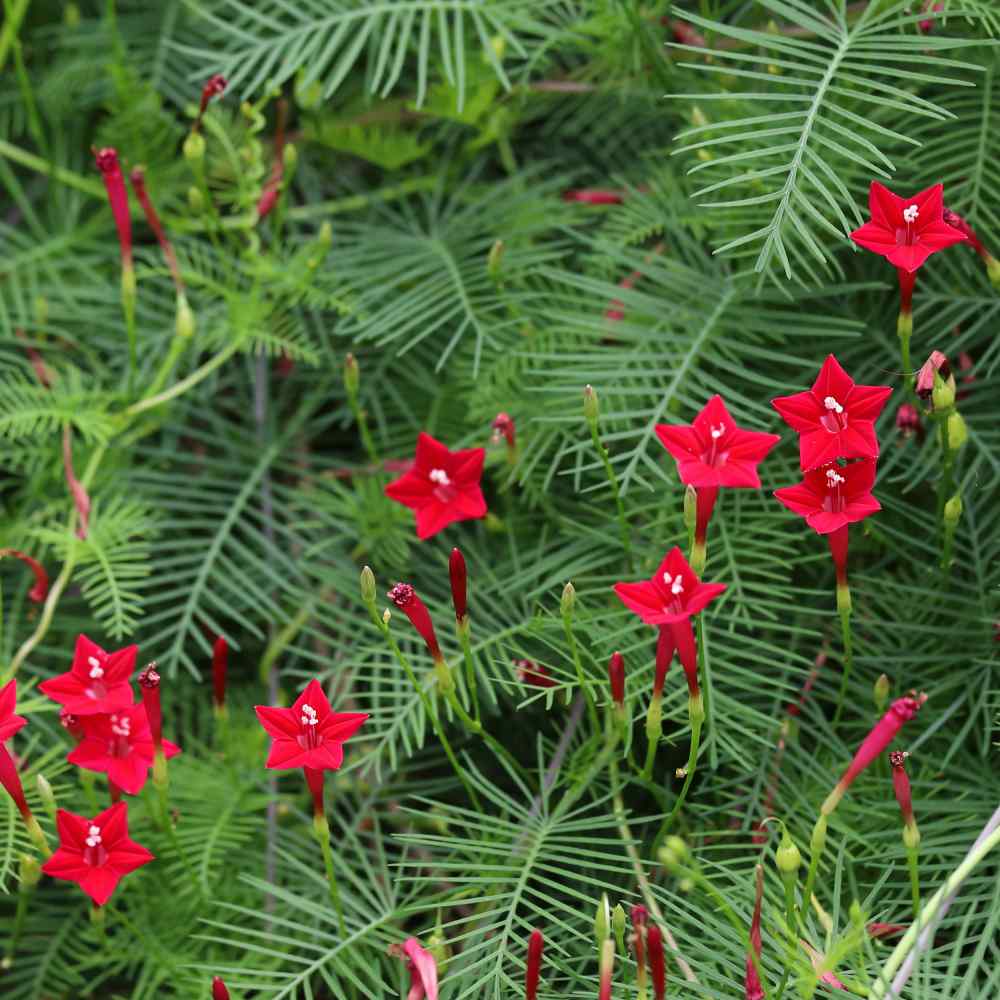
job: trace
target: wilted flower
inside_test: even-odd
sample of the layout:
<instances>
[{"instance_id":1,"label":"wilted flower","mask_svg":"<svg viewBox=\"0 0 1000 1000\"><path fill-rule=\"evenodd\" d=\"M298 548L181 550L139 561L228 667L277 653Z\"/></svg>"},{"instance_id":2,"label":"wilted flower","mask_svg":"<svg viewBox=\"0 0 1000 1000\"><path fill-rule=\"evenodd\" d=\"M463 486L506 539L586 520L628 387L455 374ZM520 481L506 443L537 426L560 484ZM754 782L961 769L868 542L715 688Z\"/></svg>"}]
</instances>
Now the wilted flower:
<instances>
[{"instance_id":1,"label":"wilted flower","mask_svg":"<svg viewBox=\"0 0 1000 1000\"><path fill-rule=\"evenodd\" d=\"M32 557L16 549L6 548L0 550L0 557L10 556L18 559L30 568L34 575L35 581L28 593L29 599L37 603L45 602L48 591L49 582L47 573L40 563Z\"/></svg>"}]
</instances>

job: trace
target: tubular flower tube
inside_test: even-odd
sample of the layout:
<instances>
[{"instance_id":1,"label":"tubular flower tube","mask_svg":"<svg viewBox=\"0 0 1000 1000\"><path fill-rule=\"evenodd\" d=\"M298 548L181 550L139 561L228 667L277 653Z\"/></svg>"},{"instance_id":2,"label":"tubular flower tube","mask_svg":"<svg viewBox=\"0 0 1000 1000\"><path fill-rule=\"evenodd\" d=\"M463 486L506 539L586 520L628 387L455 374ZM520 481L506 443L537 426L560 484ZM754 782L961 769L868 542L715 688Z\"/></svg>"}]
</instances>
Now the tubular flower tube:
<instances>
[{"instance_id":1,"label":"tubular flower tube","mask_svg":"<svg viewBox=\"0 0 1000 1000\"><path fill-rule=\"evenodd\" d=\"M452 596L456 619L460 626L467 619L467 569L464 556L458 547L452 549L449 561L449 573Z\"/></svg>"},{"instance_id":2,"label":"tubular flower tube","mask_svg":"<svg viewBox=\"0 0 1000 1000\"><path fill-rule=\"evenodd\" d=\"M666 988L666 976L662 932L657 924L649 924L646 934L649 968L654 1000L664 1000Z\"/></svg>"},{"instance_id":3,"label":"tubular flower tube","mask_svg":"<svg viewBox=\"0 0 1000 1000\"><path fill-rule=\"evenodd\" d=\"M636 978L637 1000L646 1000L647 980L646 955L646 940L645 936L647 931L648 913L645 906L638 904L631 909L631 920L633 928L633 933L630 938L633 949L636 967Z\"/></svg>"},{"instance_id":4,"label":"tubular flower tube","mask_svg":"<svg viewBox=\"0 0 1000 1000\"><path fill-rule=\"evenodd\" d=\"M902 751L892 751L889 755L895 796L900 807L903 823L902 838L907 854L914 914L914 919L919 920L920 910L919 861L918 853L920 841L920 834L913 812L910 783L905 768L905 761L908 754Z\"/></svg>"},{"instance_id":5,"label":"tubular flower tube","mask_svg":"<svg viewBox=\"0 0 1000 1000\"><path fill-rule=\"evenodd\" d=\"M542 932L537 929L533 929L530 935L528 944L525 979L525 1000L536 1000L541 968L544 946L544 940Z\"/></svg>"},{"instance_id":6,"label":"tubular flower tube","mask_svg":"<svg viewBox=\"0 0 1000 1000\"><path fill-rule=\"evenodd\" d=\"M428 610L413 588L410 584L400 582L393 586L387 595L396 607L404 612L425 643L430 654L435 664L443 662L443 657L439 647L432 621Z\"/></svg>"},{"instance_id":7,"label":"tubular flower tube","mask_svg":"<svg viewBox=\"0 0 1000 1000\"><path fill-rule=\"evenodd\" d=\"M303 771L313 802L314 817L325 817L324 802L324 770L305 766Z\"/></svg>"},{"instance_id":8,"label":"tubular flower tube","mask_svg":"<svg viewBox=\"0 0 1000 1000\"><path fill-rule=\"evenodd\" d=\"M763 890L763 867L758 865L756 871L756 888L755 903L749 936L752 950L746 957L744 986L745 994L745 1000L764 1000L765 995L757 969L762 951L761 920L761 913Z\"/></svg>"},{"instance_id":9,"label":"tubular flower tube","mask_svg":"<svg viewBox=\"0 0 1000 1000\"><path fill-rule=\"evenodd\" d=\"M996 286L1000 287L1000 262L989 253L967 220L958 214L945 207L943 211L943 220L950 226L965 236L986 266L990 281Z\"/></svg>"},{"instance_id":10,"label":"tubular flower tube","mask_svg":"<svg viewBox=\"0 0 1000 1000\"><path fill-rule=\"evenodd\" d=\"M203 117L208 105L212 99L223 94L227 85L227 80L221 74L213 74L203 86L200 102L198 115L192 130L196 132L200 129Z\"/></svg>"},{"instance_id":11,"label":"tubular flower tube","mask_svg":"<svg viewBox=\"0 0 1000 1000\"><path fill-rule=\"evenodd\" d=\"M130 172L130 180L133 190L141 205L148 224L153 231L160 245L174 284L178 299L183 298L185 291L183 279L181 275L175 252L163 228L162 224L146 190L144 171L142 167L138 166Z\"/></svg>"},{"instance_id":12,"label":"tubular flower tube","mask_svg":"<svg viewBox=\"0 0 1000 1000\"><path fill-rule=\"evenodd\" d=\"M33 841L44 856L48 857L51 853L47 840L37 821L34 817L27 802L16 763L4 743L0 742L0 783L10 796L18 810Z\"/></svg>"},{"instance_id":13,"label":"tubular flower tube","mask_svg":"<svg viewBox=\"0 0 1000 1000\"><path fill-rule=\"evenodd\" d=\"M230 1000L230 995L229 991L221 977L214 976L211 983L212 993L212 1000Z\"/></svg>"},{"instance_id":14,"label":"tubular flower tube","mask_svg":"<svg viewBox=\"0 0 1000 1000\"><path fill-rule=\"evenodd\" d=\"M114 148L106 147L95 152L95 162L102 175L118 233L123 270L133 270L131 222L128 204L128 195L117 152Z\"/></svg>"},{"instance_id":15,"label":"tubular flower tube","mask_svg":"<svg viewBox=\"0 0 1000 1000\"><path fill-rule=\"evenodd\" d=\"M615 947L614 939L608 938L603 942L600 959L600 977L599 1000L611 1000L611 993L613 982Z\"/></svg>"},{"instance_id":16,"label":"tubular flower tube","mask_svg":"<svg viewBox=\"0 0 1000 1000\"><path fill-rule=\"evenodd\" d=\"M76 477L73 469L71 431L69 423L64 426L63 439L63 454L65 478L74 503L79 521L79 525L76 533L81 540L87 537L91 504L89 496L84 486Z\"/></svg>"},{"instance_id":17,"label":"tubular flower tube","mask_svg":"<svg viewBox=\"0 0 1000 1000\"><path fill-rule=\"evenodd\" d=\"M160 676L155 662L151 662L140 673L137 678L143 704L145 708L149 727L151 740L157 753L161 752L163 748L162 731L162 713L159 688L160 682Z\"/></svg>"},{"instance_id":18,"label":"tubular flower tube","mask_svg":"<svg viewBox=\"0 0 1000 1000\"><path fill-rule=\"evenodd\" d=\"M15 714L16 704L16 680L12 678L0 691L0 744L4 743L10 739L27 724L27 720Z\"/></svg>"},{"instance_id":19,"label":"tubular flower tube","mask_svg":"<svg viewBox=\"0 0 1000 1000\"><path fill-rule=\"evenodd\" d=\"M256 207L257 218L258 222L267 216L272 210L276 204L284 176L285 166L285 120L287 112L287 104L283 99L278 102L277 118L274 145L274 158L268 179L263 188Z\"/></svg>"},{"instance_id":20,"label":"tubular flower tube","mask_svg":"<svg viewBox=\"0 0 1000 1000\"><path fill-rule=\"evenodd\" d=\"M32 570L36 581L27 594L29 599L37 603L44 602L47 596L49 584L48 575L39 562L32 557L16 549L0 549L0 558L10 556L19 559Z\"/></svg>"},{"instance_id":21,"label":"tubular flower tube","mask_svg":"<svg viewBox=\"0 0 1000 1000\"><path fill-rule=\"evenodd\" d=\"M562 197L564 202L574 202L599 205L621 204L625 199L625 192L605 189L572 189L565 192Z\"/></svg>"},{"instance_id":22,"label":"tubular flower tube","mask_svg":"<svg viewBox=\"0 0 1000 1000\"><path fill-rule=\"evenodd\" d=\"M611 655L608 665L609 683L613 702L618 709L624 709L625 689L625 671L624 660L620 652L616 651Z\"/></svg>"},{"instance_id":23,"label":"tubular flower tube","mask_svg":"<svg viewBox=\"0 0 1000 1000\"><path fill-rule=\"evenodd\" d=\"M214 707L217 713L225 712L225 704L228 658L228 641L220 634L215 640L213 647L212 674L213 682L213 695Z\"/></svg>"}]
</instances>

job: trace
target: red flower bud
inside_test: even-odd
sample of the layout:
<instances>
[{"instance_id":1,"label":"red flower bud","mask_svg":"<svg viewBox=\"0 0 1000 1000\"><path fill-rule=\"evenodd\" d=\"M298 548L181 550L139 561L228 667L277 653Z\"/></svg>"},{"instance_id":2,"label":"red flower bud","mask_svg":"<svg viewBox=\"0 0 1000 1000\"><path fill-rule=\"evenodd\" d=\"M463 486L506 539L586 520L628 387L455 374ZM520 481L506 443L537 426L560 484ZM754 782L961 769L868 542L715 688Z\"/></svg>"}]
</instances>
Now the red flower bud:
<instances>
[{"instance_id":1,"label":"red flower bud","mask_svg":"<svg viewBox=\"0 0 1000 1000\"><path fill-rule=\"evenodd\" d=\"M47 597L49 583L47 573L37 560L18 550L9 549L0 549L0 557L11 556L24 562L33 571L36 581L28 593L29 599L37 603L43 602Z\"/></svg>"},{"instance_id":2,"label":"red flower bud","mask_svg":"<svg viewBox=\"0 0 1000 1000\"><path fill-rule=\"evenodd\" d=\"M223 980L218 976L214 976L212 982L212 1000L230 1000L230 994Z\"/></svg>"},{"instance_id":3,"label":"red flower bud","mask_svg":"<svg viewBox=\"0 0 1000 1000\"><path fill-rule=\"evenodd\" d=\"M132 269L132 245L131 224L126 186L118 159L117 151L113 148L108 147L95 151L95 162L102 175L118 233L123 268Z\"/></svg>"},{"instance_id":4,"label":"red flower bud","mask_svg":"<svg viewBox=\"0 0 1000 1000\"><path fill-rule=\"evenodd\" d=\"M434 629L428 610L411 585L404 583L397 583L387 594L390 600L401 610L405 613L414 627L423 639L431 655L435 662L443 660Z\"/></svg>"},{"instance_id":5,"label":"red flower bud","mask_svg":"<svg viewBox=\"0 0 1000 1000\"><path fill-rule=\"evenodd\" d=\"M184 295L184 284L173 247L166 235L156 211L148 195L145 185L144 172L142 168L137 166L130 172L130 179L133 189L143 209L147 222L154 233L160 245L175 286L178 297Z\"/></svg>"},{"instance_id":6,"label":"red flower bud","mask_svg":"<svg viewBox=\"0 0 1000 1000\"><path fill-rule=\"evenodd\" d=\"M459 548L455 547L452 551L449 562L449 570L451 589L456 618L459 623L463 622L467 615L467 570L465 560Z\"/></svg>"},{"instance_id":7,"label":"red flower bud","mask_svg":"<svg viewBox=\"0 0 1000 1000\"><path fill-rule=\"evenodd\" d=\"M216 639L213 645L213 661L212 666L214 701L216 707L221 709L225 703L228 656L228 645L226 639L220 635Z\"/></svg>"},{"instance_id":8,"label":"red flower bud","mask_svg":"<svg viewBox=\"0 0 1000 1000\"><path fill-rule=\"evenodd\" d=\"M197 132L200 128L204 113L209 103L214 97L219 96L225 91L227 84L226 78L219 74L213 74L205 84L202 91L197 119L193 127L193 131Z\"/></svg>"},{"instance_id":9,"label":"red flower bud","mask_svg":"<svg viewBox=\"0 0 1000 1000\"><path fill-rule=\"evenodd\" d=\"M902 436L908 437L922 432L922 425L919 413L915 407L909 403L904 403L899 406L896 416L896 427Z\"/></svg>"},{"instance_id":10,"label":"red flower bud","mask_svg":"<svg viewBox=\"0 0 1000 1000\"><path fill-rule=\"evenodd\" d=\"M872 922L867 925L867 933L872 937L879 938L893 936L904 933L908 929L907 925L896 924L880 922Z\"/></svg>"},{"instance_id":11,"label":"red flower bud","mask_svg":"<svg viewBox=\"0 0 1000 1000\"><path fill-rule=\"evenodd\" d=\"M914 824L914 819L910 783L905 768L905 763L908 753L904 751L892 751L889 755L892 772L892 777L895 795L900 808L904 824L909 826Z\"/></svg>"},{"instance_id":12,"label":"red flower bud","mask_svg":"<svg viewBox=\"0 0 1000 1000\"><path fill-rule=\"evenodd\" d=\"M89 496L84 486L75 476L72 460L71 426L67 424L64 429L63 438L63 453L65 477L76 509L79 521L77 536L81 539L85 539L88 533L89 515L91 504Z\"/></svg>"},{"instance_id":13,"label":"red flower bud","mask_svg":"<svg viewBox=\"0 0 1000 1000\"><path fill-rule=\"evenodd\" d=\"M492 423L491 428L493 432L491 441L495 444L499 443L501 437L505 439L508 449L514 449L516 441L515 425L513 420L505 411L497 414Z\"/></svg>"},{"instance_id":14,"label":"red flower bud","mask_svg":"<svg viewBox=\"0 0 1000 1000\"><path fill-rule=\"evenodd\" d=\"M572 189L563 193L563 200L567 202L576 202L596 205L619 204L624 201L624 192L602 189Z\"/></svg>"},{"instance_id":15,"label":"red flower bud","mask_svg":"<svg viewBox=\"0 0 1000 1000\"><path fill-rule=\"evenodd\" d=\"M529 938L526 967L525 984L525 1000L536 1000L542 959L544 947L544 940L542 932L534 928Z\"/></svg>"},{"instance_id":16,"label":"red flower bud","mask_svg":"<svg viewBox=\"0 0 1000 1000\"><path fill-rule=\"evenodd\" d=\"M750 932L750 942L758 961L761 955L762 947L761 926L761 913L763 889L763 867L758 865L756 871L756 894ZM748 953L745 966L745 1000L764 1000L765 994L752 956Z\"/></svg>"},{"instance_id":17,"label":"red flower bud","mask_svg":"<svg viewBox=\"0 0 1000 1000\"><path fill-rule=\"evenodd\" d=\"M625 695L625 674L624 661L621 653L617 651L612 654L608 664L608 670L612 699L618 707L623 707Z\"/></svg>"},{"instance_id":18,"label":"red flower bud","mask_svg":"<svg viewBox=\"0 0 1000 1000\"><path fill-rule=\"evenodd\" d=\"M5 744L0 743L0 783L11 797L23 818L27 821L31 816L31 811L28 805L16 764Z\"/></svg>"},{"instance_id":19,"label":"red flower bud","mask_svg":"<svg viewBox=\"0 0 1000 1000\"><path fill-rule=\"evenodd\" d=\"M162 717L159 686L161 681L155 661L147 665L139 675L137 679L139 684L142 701L145 708L154 747L158 753L162 752Z\"/></svg>"},{"instance_id":20,"label":"red flower bud","mask_svg":"<svg viewBox=\"0 0 1000 1000\"><path fill-rule=\"evenodd\" d=\"M647 946L650 975L655 1000L664 1000L666 985L665 963L663 945L662 932L657 924L649 924L647 931Z\"/></svg>"},{"instance_id":21,"label":"red flower bud","mask_svg":"<svg viewBox=\"0 0 1000 1000\"><path fill-rule=\"evenodd\" d=\"M928 34L934 29L935 19L931 18L926 18L918 22L918 27L922 34ZM933 0L926 0L923 6L923 13L931 11L938 13L944 10L944 6L942 2L933 3ZM945 211L945 221L949 221L947 208Z\"/></svg>"},{"instance_id":22,"label":"red flower bud","mask_svg":"<svg viewBox=\"0 0 1000 1000\"><path fill-rule=\"evenodd\" d=\"M523 684L543 688L549 688L557 686L557 682L553 679L545 666L528 659L514 660L518 678Z\"/></svg>"}]
</instances>

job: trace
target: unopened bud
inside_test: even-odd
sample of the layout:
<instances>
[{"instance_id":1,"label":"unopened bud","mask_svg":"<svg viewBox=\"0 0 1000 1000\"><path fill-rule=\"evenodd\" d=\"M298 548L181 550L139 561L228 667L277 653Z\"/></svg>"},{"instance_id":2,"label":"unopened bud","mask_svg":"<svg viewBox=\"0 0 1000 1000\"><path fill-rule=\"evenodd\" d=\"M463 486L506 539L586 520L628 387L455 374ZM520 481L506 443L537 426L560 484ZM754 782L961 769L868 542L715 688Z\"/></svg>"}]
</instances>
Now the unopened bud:
<instances>
[{"instance_id":1,"label":"unopened bud","mask_svg":"<svg viewBox=\"0 0 1000 1000\"><path fill-rule=\"evenodd\" d=\"M332 224L328 221L324 221L321 226L317 238L318 242L323 249L328 249L332 244Z\"/></svg>"},{"instance_id":2,"label":"unopened bud","mask_svg":"<svg viewBox=\"0 0 1000 1000\"><path fill-rule=\"evenodd\" d=\"M219 976L214 976L212 982L212 1000L230 1000L230 994L224 982Z\"/></svg>"},{"instance_id":3,"label":"unopened bud","mask_svg":"<svg viewBox=\"0 0 1000 1000\"><path fill-rule=\"evenodd\" d=\"M902 838L905 847L911 850L918 849L921 839L920 831L915 822L904 825L902 833Z\"/></svg>"},{"instance_id":4,"label":"unopened bud","mask_svg":"<svg viewBox=\"0 0 1000 1000\"><path fill-rule=\"evenodd\" d=\"M193 215L200 215L204 210L205 205L202 193L198 187L193 185L188 188L187 197L189 209Z\"/></svg>"},{"instance_id":5,"label":"unopened bud","mask_svg":"<svg viewBox=\"0 0 1000 1000\"><path fill-rule=\"evenodd\" d=\"M345 389L349 398L355 398L358 392L360 379L360 370L356 359L352 353L348 353L345 359L343 373L343 378Z\"/></svg>"},{"instance_id":6,"label":"unopened bud","mask_svg":"<svg viewBox=\"0 0 1000 1000\"><path fill-rule=\"evenodd\" d=\"M944 521L947 526L953 528L958 524L961 518L963 510L963 504L960 495L956 494L945 503L943 513Z\"/></svg>"},{"instance_id":7,"label":"unopened bud","mask_svg":"<svg viewBox=\"0 0 1000 1000\"><path fill-rule=\"evenodd\" d=\"M298 159L297 148L293 143L287 143L284 147L282 155L286 178L286 182L293 174L297 166Z\"/></svg>"},{"instance_id":8,"label":"unopened bud","mask_svg":"<svg viewBox=\"0 0 1000 1000\"><path fill-rule=\"evenodd\" d=\"M685 489L683 513L684 513L684 524L689 533L693 533L696 527L697 519L697 492L695 487L689 484Z\"/></svg>"},{"instance_id":9,"label":"unopened bud","mask_svg":"<svg viewBox=\"0 0 1000 1000\"><path fill-rule=\"evenodd\" d=\"M19 872L20 886L22 890L28 890L33 888L39 882L41 875L41 868L37 859L32 855L23 852L20 856Z\"/></svg>"},{"instance_id":10,"label":"unopened bud","mask_svg":"<svg viewBox=\"0 0 1000 1000\"><path fill-rule=\"evenodd\" d=\"M879 713L883 713L887 704L890 690L890 682L886 674L882 673L877 679L873 687L873 696L875 707Z\"/></svg>"},{"instance_id":11,"label":"unopened bud","mask_svg":"<svg viewBox=\"0 0 1000 1000\"><path fill-rule=\"evenodd\" d=\"M374 603L376 595L376 583L373 572L369 566L365 565L360 574L360 588L362 599L366 605L370 605Z\"/></svg>"},{"instance_id":12,"label":"unopened bud","mask_svg":"<svg viewBox=\"0 0 1000 1000\"><path fill-rule=\"evenodd\" d=\"M802 861L801 853L795 842L790 836L786 828L783 832L781 841L776 851L775 856L776 865L783 876L793 876L797 873Z\"/></svg>"},{"instance_id":13,"label":"unopened bud","mask_svg":"<svg viewBox=\"0 0 1000 1000\"><path fill-rule=\"evenodd\" d=\"M505 245L503 240L497 239L492 245L488 254L487 265L488 276L496 282L500 276Z\"/></svg>"},{"instance_id":14,"label":"unopened bud","mask_svg":"<svg viewBox=\"0 0 1000 1000\"><path fill-rule=\"evenodd\" d=\"M565 586L561 598L560 608L561 614L565 619L572 616L575 606L576 591L572 583L568 582Z\"/></svg>"},{"instance_id":15,"label":"unopened bud","mask_svg":"<svg viewBox=\"0 0 1000 1000\"><path fill-rule=\"evenodd\" d=\"M175 327L176 336L183 339L189 339L194 335L195 329L195 317L184 295L178 297L176 314Z\"/></svg>"},{"instance_id":16,"label":"unopened bud","mask_svg":"<svg viewBox=\"0 0 1000 1000\"><path fill-rule=\"evenodd\" d=\"M391 619L391 612L387 607L384 611L382 616L383 624L388 625Z\"/></svg>"},{"instance_id":17,"label":"unopened bud","mask_svg":"<svg viewBox=\"0 0 1000 1000\"><path fill-rule=\"evenodd\" d=\"M965 445L968 439L968 434L966 424L961 414L956 409L948 416L947 421L948 450L952 452L957 452Z\"/></svg>"},{"instance_id":18,"label":"unopened bud","mask_svg":"<svg viewBox=\"0 0 1000 1000\"><path fill-rule=\"evenodd\" d=\"M585 418L589 423L593 423L597 421L599 414L599 405L597 393L590 384L584 386L583 395L583 410Z\"/></svg>"},{"instance_id":19,"label":"unopened bud","mask_svg":"<svg viewBox=\"0 0 1000 1000\"><path fill-rule=\"evenodd\" d=\"M624 937L626 926L626 913L620 902L614 908L612 912L612 927L619 950L623 955L627 954L625 947Z\"/></svg>"},{"instance_id":20,"label":"unopened bud","mask_svg":"<svg viewBox=\"0 0 1000 1000\"><path fill-rule=\"evenodd\" d=\"M183 146L183 154L186 160L193 163L202 161L205 153L205 141L201 133L192 131L185 140Z\"/></svg>"},{"instance_id":21,"label":"unopened bud","mask_svg":"<svg viewBox=\"0 0 1000 1000\"><path fill-rule=\"evenodd\" d=\"M595 937L599 949L609 937L610 929L610 914L609 901L606 894L602 894L597 907L595 915L594 929Z\"/></svg>"},{"instance_id":22,"label":"unopened bud","mask_svg":"<svg viewBox=\"0 0 1000 1000\"><path fill-rule=\"evenodd\" d=\"M54 818L57 810L56 803L52 787L46 778L40 772L36 777L36 784L39 795L44 807L49 815Z\"/></svg>"},{"instance_id":23,"label":"unopened bud","mask_svg":"<svg viewBox=\"0 0 1000 1000\"><path fill-rule=\"evenodd\" d=\"M690 853L686 842L681 838L675 835L667 838L657 854L660 862L667 870L672 872L677 869L684 866L690 857Z\"/></svg>"}]
</instances>

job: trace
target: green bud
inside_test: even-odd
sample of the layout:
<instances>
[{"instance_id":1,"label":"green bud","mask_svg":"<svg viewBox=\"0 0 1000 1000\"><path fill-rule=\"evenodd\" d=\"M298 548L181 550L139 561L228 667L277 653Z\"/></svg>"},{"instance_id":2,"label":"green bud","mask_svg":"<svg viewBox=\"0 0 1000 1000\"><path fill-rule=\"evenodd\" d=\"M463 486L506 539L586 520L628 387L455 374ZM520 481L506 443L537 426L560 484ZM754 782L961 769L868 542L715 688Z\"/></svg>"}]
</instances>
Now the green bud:
<instances>
[{"instance_id":1,"label":"green bud","mask_svg":"<svg viewBox=\"0 0 1000 1000\"><path fill-rule=\"evenodd\" d=\"M189 209L193 215L201 215L204 210L205 204L203 195L198 187L193 185L188 188L187 197Z\"/></svg>"},{"instance_id":2,"label":"green bud","mask_svg":"<svg viewBox=\"0 0 1000 1000\"><path fill-rule=\"evenodd\" d=\"M959 523L963 512L963 503L960 495L956 494L945 503L943 513L945 523L948 527L953 528Z\"/></svg>"},{"instance_id":3,"label":"green bud","mask_svg":"<svg viewBox=\"0 0 1000 1000\"><path fill-rule=\"evenodd\" d=\"M203 160L205 152L205 141L203 136L198 132L191 131L185 140L183 146L183 156L190 162L199 162Z\"/></svg>"},{"instance_id":4,"label":"green bud","mask_svg":"<svg viewBox=\"0 0 1000 1000\"><path fill-rule=\"evenodd\" d=\"M667 838L658 853L658 859L668 871L673 871L685 865L691 856L686 842L680 837L674 835Z\"/></svg>"},{"instance_id":5,"label":"green bud","mask_svg":"<svg viewBox=\"0 0 1000 1000\"><path fill-rule=\"evenodd\" d=\"M794 877L802 863L801 852L785 828L783 832L781 841L775 855L776 865L783 876L789 875Z\"/></svg>"},{"instance_id":6,"label":"green bud","mask_svg":"<svg viewBox=\"0 0 1000 1000\"><path fill-rule=\"evenodd\" d=\"M876 681L873 688L873 696L876 709L880 712L884 711L888 700L890 688L890 682L886 674L882 673Z\"/></svg>"},{"instance_id":7,"label":"green bud","mask_svg":"<svg viewBox=\"0 0 1000 1000\"><path fill-rule=\"evenodd\" d=\"M75 28L79 25L81 17L78 4L71 2L66 4L63 15L65 25L70 28Z\"/></svg>"},{"instance_id":8,"label":"green bud","mask_svg":"<svg viewBox=\"0 0 1000 1000\"><path fill-rule=\"evenodd\" d=\"M52 787L45 777L40 772L36 777L36 784L38 792L44 807L49 814L54 817L56 813L56 803Z\"/></svg>"},{"instance_id":9,"label":"green bud","mask_svg":"<svg viewBox=\"0 0 1000 1000\"><path fill-rule=\"evenodd\" d=\"M625 946L624 936L626 927L626 915L623 907L620 902L614 908L612 912L612 926L614 934L619 950L623 955L627 954Z\"/></svg>"},{"instance_id":10,"label":"green bud","mask_svg":"<svg viewBox=\"0 0 1000 1000\"><path fill-rule=\"evenodd\" d=\"M382 619L384 625L388 625L391 619L391 612L387 607L383 612Z\"/></svg>"},{"instance_id":11,"label":"green bud","mask_svg":"<svg viewBox=\"0 0 1000 1000\"><path fill-rule=\"evenodd\" d=\"M596 910L594 926L594 931L597 944L599 949L609 937L610 923L609 901L605 892L601 897Z\"/></svg>"},{"instance_id":12,"label":"green bud","mask_svg":"<svg viewBox=\"0 0 1000 1000\"><path fill-rule=\"evenodd\" d=\"M374 603L376 595L376 583L373 572L369 566L365 565L360 574L360 588L362 599L366 605L370 605Z\"/></svg>"},{"instance_id":13,"label":"green bud","mask_svg":"<svg viewBox=\"0 0 1000 1000\"><path fill-rule=\"evenodd\" d=\"M317 240L321 247L326 251L332 244L332 224L328 221L324 221L321 226L318 235Z\"/></svg>"},{"instance_id":14,"label":"green bud","mask_svg":"<svg viewBox=\"0 0 1000 1000\"><path fill-rule=\"evenodd\" d=\"M49 309L48 300L43 296L39 295L34 298L35 323L40 327L43 327L47 324L49 316Z\"/></svg>"},{"instance_id":15,"label":"green bud","mask_svg":"<svg viewBox=\"0 0 1000 1000\"><path fill-rule=\"evenodd\" d=\"M956 394L956 385L954 376L950 374L947 378L943 378L939 372L935 370L931 398L933 411L945 411L954 405Z\"/></svg>"},{"instance_id":16,"label":"green bud","mask_svg":"<svg viewBox=\"0 0 1000 1000\"><path fill-rule=\"evenodd\" d=\"M583 393L583 410L585 418L589 423L593 423L597 421L599 414L599 404L596 392L591 385L587 384L584 388Z\"/></svg>"},{"instance_id":17,"label":"green bud","mask_svg":"<svg viewBox=\"0 0 1000 1000\"><path fill-rule=\"evenodd\" d=\"M695 884L693 879L689 877L686 877L679 880L677 886L679 891L686 894L693 891Z\"/></svg>"},{"instance_id":18,"label":"green bud","mask_svg":"<svg viewBox=\"0 0 1000 1000\"><path fill-rule=\"evenodd\" d=\"M915 822L911 822L903 826L902 837L905 847L910 850L916 850L919 846L921 838L919 830Z\"/></svg>"},{"instance_id":19,"label":"green bud","mask_svg":"<svg viewBox=\"0 0 1000 1000\"><path fill-rule=\"evenodd\" d=\"M288 143L284 146L283 153L283 162L286 175L286 180L292 176L297 166L298 159L297 148L293 143Z\"/></svg>"},{"instance_id":20,"label":"green bud","mask_svg":"<svg viewBox=\"0 0 1000 1000\"><path fill-rule=\"evenodd\" d=\"M497 239L493 244L488 254L487 269L490 278L495 281L499 280L501 269L502 261L505 245L503 240Z\"/></svg>"},{"instance_id":21,"label":"green bud","mask_svg":"<svg viewBox=\"0 0 1000 1000\"><path fill-rule=\"evenodd\" d=\"M966 444L968 437L967 427L961 414L956 409L948 416L947 421L948 447L951 452L957 452Z\"/></svg>"},{"instance_id":22,"label":"green bud","mask_svg":"<svg viewBox=\"0 0 1000 1000\"><path fill-rule=\"evenodd\" d=\"M865 918L858 900L854 899L850 904L849 913L850 919L852 924L859 927L863 927L865 923Z\"/></svg>"},{"instance_id":23,"label":"green bud","mask_svg":"<svg viewBox=\"0 0 1000 1000\"><path fill-rule=\"evenodd\" d=\"M833 809L831 808L822 812L814 827L811 837L810 844L811 853L813 857L819 857L823 852L825 845L827 830L827 815Z\"/></svg>"},{"instance_id":24,"label":"green bud","mask_svg":"<svg viewBox=\"0 0 1000 1000\"><path fill-rule=\"evenodd\" d=\"M188 339L194 336L195 328L195 317L184 295L180 295L177 300L177 306L175 324L175 330L176 334L179 338Z\"/></svg>"},{"instance_id":25,"label":"green bud","mask_svg":"<svg viewBox=\"0 0 1000 1000\"><path fill-rule=\"evenodd\" d=\"M33 888L39 882L41 875L41 868L37 859L33 856L23 852L20 856L19 874L21 889L26 890Z\"/></svg>"},{"instance_id":26,"label":"green bud","mask_svg":"<svg viewBox=\"0 0 1000 1000\"><path fill-rule=\"evenodd\" d=\"M574 610L576 593L572 583L568 582L565 586L561 598L560 608L561 614L564 618L572 616Z\"/></svg>"},{"instance_id":27,"label":"green bud","mask_svg":"<svg viewBox=\"0 0 1000 1000\"><path fill-rule=\"evenodd\" d=\"M697 507L697 492L694 486L687 485L685 489L683 512L684 514L684 524L689 533L693 533L696 527Z\"/></svg>"},{"instance_id":28,"label":"green bud","mask_svg":"<svg viewBox=\"0 0 1000 1000\"><path fill-rule=\"evenodd\" d=\"M348 353L345 358L343 374L344 386L349 398L355 398L358 392L360 375L359 367L355 357L352 353Z\"/></svg>"}]
</instances>

